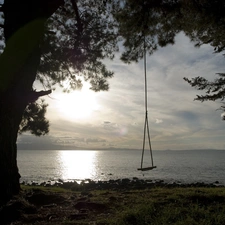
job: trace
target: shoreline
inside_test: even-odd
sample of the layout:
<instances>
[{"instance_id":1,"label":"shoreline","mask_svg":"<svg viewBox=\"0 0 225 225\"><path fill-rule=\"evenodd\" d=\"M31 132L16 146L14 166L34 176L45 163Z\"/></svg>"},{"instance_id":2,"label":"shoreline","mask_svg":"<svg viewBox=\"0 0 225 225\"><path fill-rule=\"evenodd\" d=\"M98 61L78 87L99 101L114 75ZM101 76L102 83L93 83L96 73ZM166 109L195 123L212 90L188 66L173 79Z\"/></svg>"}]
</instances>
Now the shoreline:
<instances>
[{"instance_id":1,"label":"shoreline","mask_svg":"<svg viewBox=\"0 0 225 225\"><path fill-rule=\"evenodd\" d=\"M88 191L94 190L117 189L126 189L130 190L135 189L140 189L160 187L171 188L182 187L180 188L197 187L225 187L225 185L221 183L218 181L208 183L204 182L197 182L185 183L178 181L167 182L163 180L142 179L135 177L131 178L133 179L126 178L120 179L112 179L104 181L95 181L90 179L78 180L73 180L65 181L61 179L55 180L50 180L46 182L42 182L40 183L32 181L30 182L26 182L24 181L19 184L21 184L27 186L31 186L54 187L59 187L76 191L84 190L90 190Z\"/></svg>"}]
</instances>

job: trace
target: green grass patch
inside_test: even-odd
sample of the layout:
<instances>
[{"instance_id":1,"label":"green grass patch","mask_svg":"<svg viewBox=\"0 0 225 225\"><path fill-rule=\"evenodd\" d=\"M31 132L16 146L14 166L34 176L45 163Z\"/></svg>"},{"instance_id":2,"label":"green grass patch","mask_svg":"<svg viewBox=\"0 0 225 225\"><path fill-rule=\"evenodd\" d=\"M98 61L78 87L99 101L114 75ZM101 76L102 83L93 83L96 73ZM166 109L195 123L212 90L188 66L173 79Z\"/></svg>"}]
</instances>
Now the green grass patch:
<instances>
[{"instance_id":1,"label":"green grass patch","mask_svg":"<svg viewBox=\"0 0 225 225\"><path fill-rule=\"evenodd\" d=\"M21 189L25 191L38 190L48 192L61 192L68 193L73 191L66 189L60 187L52 186L47 187L41 186L24 185L23 185L20 185Z\"/></svg>"},{"instance_id":2,"label":"green grass patch","mask_svg":"<svg viewBox=\"0 0 225 225\"><path fill-rule=\"evenodd\" d=\"M136 224L141 225L152 224L156 225L163 224L168 224L183 225L187 224L198 225L215 225L224 224L225 218L225 188L181 188L167 189L163 188L161 189L155 189L138 193L136 198L133 198L132 204L128 204L119 215L115 224L122 225L132 225Z\"/></svg>"},{"instance_id":3,"label":"green grass patch","mask_svg":"<svg viewBox=\"0 0 225 225\"><path fill-rule=\"evenodd\" d=\"M40 187L22 186L22 190L30 190L33 188L58 194L63 194L68 193L67 206L71 203L71 206L80 201L84 201L95 204L93 208L83 209L87 215L83 220L70 220L68 217L59 224L94 225L165 225L169 224L180 225L220 225L224 224L225 218L225 187L205 188L193 188L189 187L181 188L153 188L142 190L99 190L84 192L75 192L57 187ZM72 201L69 195L74 196ZM73 207L70 213L74 213ZM100 205L105 207L96 207ZM64 205L59 206L63 207Z\"/></svg>"}]
</instances>

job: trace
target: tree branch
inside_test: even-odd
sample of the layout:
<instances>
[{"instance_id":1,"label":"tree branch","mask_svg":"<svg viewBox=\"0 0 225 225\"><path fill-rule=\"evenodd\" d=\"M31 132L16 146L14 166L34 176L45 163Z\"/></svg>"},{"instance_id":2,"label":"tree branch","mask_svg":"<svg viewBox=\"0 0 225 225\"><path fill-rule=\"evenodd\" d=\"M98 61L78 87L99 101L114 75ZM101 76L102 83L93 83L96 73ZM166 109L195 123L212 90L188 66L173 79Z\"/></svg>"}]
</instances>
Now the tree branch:
<instances>
[{"instance_id":1,"label":"tree branch","mask_svg":"<svg viewBox=\"0 0 225 225\"><path fill-rule=\"evenodd\" d=\"M46 91L37 91L39 92L33 91L31 92L28 98L28 102L34 102L35 101L40 97L50 94L52 91L53 90L48 90Z\"/></svg>"},{"instance_id":2,"label":"tree branch","mask_svg":"<svg viewBox=\"0 0 225 225\"><path fill-rule=\"evenodd\" d=\"M71 0L72 5L76 16L78 30L79 34L81 34L83 30L83 28L79 12L78 7L75 1L73 0Z\"/></svg>"},{"instance_id":3,"label":"tree branch","mask_svg":"<svg viewBox=\"0 0 225 225\"><path fill-rule=\"evenodd\" d=\"M53 90L46 90L48 91L44 91L34 92L34 93L37 98L50 94L52 91Z\"/></svg>"}]
</instances>

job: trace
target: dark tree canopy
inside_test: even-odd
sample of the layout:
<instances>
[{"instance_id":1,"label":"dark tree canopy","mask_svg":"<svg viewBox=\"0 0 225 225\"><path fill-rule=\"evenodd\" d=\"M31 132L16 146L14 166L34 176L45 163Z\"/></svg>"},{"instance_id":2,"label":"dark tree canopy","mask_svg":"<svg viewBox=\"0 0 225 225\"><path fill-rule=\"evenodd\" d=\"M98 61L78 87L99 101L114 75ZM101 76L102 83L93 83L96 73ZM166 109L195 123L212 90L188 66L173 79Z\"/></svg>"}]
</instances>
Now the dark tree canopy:
<instances>
[{"instance_id":1,"label":"dark tree canopy","mask_svg":"<svg viewBox=\"0 0 225 225\"><path fill-rule=\"evenodd\" d=\"M122 55L121 59L125 62L129 63L133 61L136 62L143 57L144 47L149 54L154 53L158 47L163 47L169 44L174 44L174 39L177 34L182 31L196 47L200 47L205 44L209 44L214 47L214 53L219 53L225 51L225 1L221 0L214 1L208 0L157 0L159 1L151 0L129 0L125 1L121 10L116 16L119 28L119 33L124 39L124 43L125 51ZM225 94L225 74L220 71L216 71L218 77L213 81L209 81L202 77L198 77L191 79L184 78L184 80L197 89L206 91L206 95L197 96L196 100L204 101L209 100L224 100ZM223 105L221 109L225 109Z\"/></svg>"},{"instance_id":2,"label":"dark tree canopy","mask_svg":"<svg viewBox=\"0 0 225 225\"><path fill-rule=\"evenodd\" d=\"M94 91L108 90L107 78L112 77L113 72L107 70L102 61L105 58L113 59L116 49L117 39L114 27L114 22L111 18L111 9L102 1L87 0L81 1L73 1L67 0L64 5L59 8L48 20L45 29L44 37L41 50L42 50L41 61L38 70L37 78L47 87L51 89L52 85L58 84L63 87L66 92L72 89L80 88L82 84L80 79L81 75L85 80L89 80ZM67 81L67 86L62 82Z\"/></svg>"},{"instance_id":3,"label":"dark tree canopy","mask_svg":"<svg viewBox=\"0 0 225 225\"><path fill-rule=\"evenodd\" d=\"M47 134L49 131L49 122L45 117L46 109L48 105L44 103L44 102L42 99L41 101L30 103L26 108L26 109L23 114L23 118L20 124L19 131L20 134L24 132L30 131L31 133L37 136L39 136Z\"/></svg>"},{"instance_id":4,"label":"dark tree canopy","mask_svg":"<svg viewBox=\"0 0 225 225\"><path fill-rule=\"evenodd\" d=\"M129 63L133 61L137 62L139 59L143 58L144 47L148 53L151 54L155 52L159 46L162 47L166 46L168 44L173 44L175 35L180 31L173 26L179 19L179 10L177 10L178 4L172 1L154 0L147 1L143 0L129 0L124 2L124 4L121 9L116 15L115 17L118 21L119 33L122 37L124 41L123 44L125 48L125 52L123 53L121 58L124 62Z\"/></svg>"}]
</instances>

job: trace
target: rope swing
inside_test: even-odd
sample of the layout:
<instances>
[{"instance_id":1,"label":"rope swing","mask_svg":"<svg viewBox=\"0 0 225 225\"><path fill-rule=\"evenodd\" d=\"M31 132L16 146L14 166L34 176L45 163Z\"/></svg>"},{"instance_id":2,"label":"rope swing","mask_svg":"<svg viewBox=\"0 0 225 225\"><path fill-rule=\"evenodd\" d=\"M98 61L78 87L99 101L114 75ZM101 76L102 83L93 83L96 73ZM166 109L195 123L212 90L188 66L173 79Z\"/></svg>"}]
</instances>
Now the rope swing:
<instances>
[{"instance_id":1,"label":"rope swing","mask_svg":"<svg viewBox=\"0 0 225 225\"><path fill-rule=\"evenodd\" d=\"M147 105L148 101L147 90L147 80L146 63L146 53L145 36L144 39L144 68L145 86L145 117L144 130L143 145L141 161L141 167L137 170L146 171L151 170L157 167L155 165L154 167L153 158L151 143L150 134L149 128L148 117L148 109ZM150 155L151 162L151 166L147 167L143 167L143 162L145 149L145 145L146 133L147 131L147 136L149 145Z\"/></svg>"}]
</instances>

